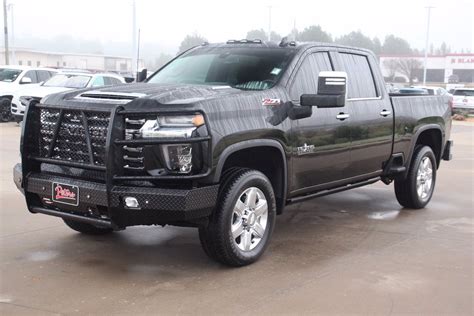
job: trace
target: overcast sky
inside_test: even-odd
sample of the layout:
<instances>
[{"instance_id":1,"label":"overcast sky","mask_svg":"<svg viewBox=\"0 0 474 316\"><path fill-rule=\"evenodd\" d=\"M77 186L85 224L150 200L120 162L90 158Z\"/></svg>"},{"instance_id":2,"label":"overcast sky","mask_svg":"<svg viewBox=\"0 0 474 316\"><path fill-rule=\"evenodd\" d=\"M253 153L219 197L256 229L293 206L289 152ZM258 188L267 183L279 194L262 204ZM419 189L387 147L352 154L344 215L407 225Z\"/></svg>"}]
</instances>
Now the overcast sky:
<instances>
[{"instance_id":1,"label":"overcast sky","mask_svg":"<svg viewBox=\"0 0 474 316\"><path fill-rule=\"evenodd\" d=\"M196 32L213 42L244 38L248 30L261 28L268 29L268 5L272 6L272 29L284 36L290 32L296 19L296 28L300 30L307 26L317 24L336 37L354 30L360 30L371 37L376 36L383 39L386 34L392 33L408 40L414 48L424 48L427 13L424 6L431 5L436 7L432 12L430 40L436 47L444 41L454 50L473 49L473 0L393 0L389 1L349 0L331 0L327 1L303 0L270 1L248 0L229 1L199 0L190 1L136 0L138 24L141 29L142 40L146 42L159 42L167 53L175 53L179 44L186 34ZM131 16L132 0L9 0L14 6L15 35L42 38L47 38L62 34L68 34L87 39L98 39L105 43L109 40L125 42L131 40Z\"/></svg>"}]
</instances>

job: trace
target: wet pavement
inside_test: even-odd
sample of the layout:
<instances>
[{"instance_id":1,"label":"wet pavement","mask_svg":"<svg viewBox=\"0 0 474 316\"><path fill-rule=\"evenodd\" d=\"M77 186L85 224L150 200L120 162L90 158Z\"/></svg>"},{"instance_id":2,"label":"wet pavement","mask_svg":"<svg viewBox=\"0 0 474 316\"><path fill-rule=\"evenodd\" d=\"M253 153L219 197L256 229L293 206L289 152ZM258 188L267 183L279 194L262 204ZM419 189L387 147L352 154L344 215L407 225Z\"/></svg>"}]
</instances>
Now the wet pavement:
<instances>
[{"instance_id":1,"label":"wet pavement","mask_svg":"<svg viewBox=\"0 0 474 316\"><path fill-rule=\"evenodd\" d=\"M284 215L278 217L275 232L269 248L260 261L250 266L237 269L227 268L208 259L200 248L196 229L171 227L133 227L109 236L95 237L83 236L69 229L57 218L27 213L23 198L12 182L12 167L19 157L18 149L20 129L15 123L0 124L0 309L0 315L35 314L209 314L422 314L473 315L474 235L473 202L474 124L458 123L453 127L454 161L442 162L433 199L426 209L419 210L401 209L395 198L392 187L380 183L324 197L288 207Z\"/></svg>"}]
</instances>

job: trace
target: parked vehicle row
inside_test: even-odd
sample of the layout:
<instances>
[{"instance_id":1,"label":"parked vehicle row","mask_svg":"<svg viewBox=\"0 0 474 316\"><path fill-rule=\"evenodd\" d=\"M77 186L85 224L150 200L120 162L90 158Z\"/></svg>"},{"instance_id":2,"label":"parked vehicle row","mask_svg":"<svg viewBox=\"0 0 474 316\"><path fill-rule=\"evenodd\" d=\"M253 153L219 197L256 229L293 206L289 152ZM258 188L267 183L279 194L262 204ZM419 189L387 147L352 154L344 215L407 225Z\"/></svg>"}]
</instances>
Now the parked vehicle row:
<instances>
[{"instance_id":1,"label":"parked vehicle row","mask_svg":"<svg viewBox=\"0 0 474 316\"><path fill-rule=\"evenodd\" d=\"M123 77L118 75L106 73L102 74L92 73L82 70L70 70L49 68L22 66L0 66L0 121L6 122L11 120L12 116L18 121L22 118L24 111L24 106L20 101L20 97L31 98L41 98L48 94L68 90L119 84L126 82ZM66 84L64 74L77 75L76 79L72 79ZM49 81L54 75L54 79ZM48 85L44 85L48 80ZM51 89L42 89L47 87ZM59 74L63 75L56 77ZM59 89L52 89L53 87Z\"/></svg>"},{"instance_id":2,"label":"parked vehicle row","mask_svg":"<svg viewBox=\"0 0 474 316\"><path fill-rule=\"evenodd\" d=\"M38 68L23 66L0 66L0 121L9 121L11 118L10 104L13 97L13 94L30 84L37 84L48 79L59 71L58 70L49 68Z\"/></svg>"},{"instance_id":3,"label":"parked vehicle row","mask_svg":"<svg viewBox=\"0 0 474 316\"><path fill-rule=\"evenodd\" d=\"M22 121L24 114L26 105L31 102L39 102L44 97L50 94L78 89L97 87L109 86L126 83L123 77L117 75L104 73L92 74L87 73L63 72L55 75L49 79L39 84L29 86L24 89L18 90L14 93L11 103L11 112L16 122Z\"/></svg>"}]
</instances>

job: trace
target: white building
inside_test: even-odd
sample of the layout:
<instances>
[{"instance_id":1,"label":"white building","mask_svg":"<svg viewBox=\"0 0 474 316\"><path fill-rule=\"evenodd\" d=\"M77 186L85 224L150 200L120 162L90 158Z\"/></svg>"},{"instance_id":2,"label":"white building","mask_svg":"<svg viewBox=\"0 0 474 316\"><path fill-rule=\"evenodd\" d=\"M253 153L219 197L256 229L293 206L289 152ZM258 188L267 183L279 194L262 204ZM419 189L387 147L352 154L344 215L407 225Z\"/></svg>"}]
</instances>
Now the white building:
<instances>
[{"instance_id":1,"label":"white building","mask_svg":"<svg viewBox=\"0 0 474 316\"><path fill-rule=\"evenodd\" d=\"M58 53L54 52L48 52L17 48L14 52L15 56L15 64L21 65L61 68L71 68L84 69L96 71L100 71L127 72L131 72L132 66L132 59L128 57L91 54ZM5 51L2 47L0 51L0 64L4 64L5 58ZM143 68L143 61L139 60L139 68ZM10 51L10 64L13 64L12 54Z\"/></svg>"},{"instance_id":2,"label":"white building","mask_svg":"<svg viewBox=\"0 0 474 316\"><path fill-rule=\"evenodd\" d=\"M451 75L456 75L459 79L460 83L474 83L474 54L447 54L442 56L430 55L427 59L427 82L448 83L448 80ZM423 72L424 56L416 55L382 55L380 58L380 66L385 77L389 77L392 70L388 69L386 61L392 60L415 59L420 62L421 68L414 71L415 75L420 82L423 78ZM403 77L408 82L407 76L397 71L396 74L397 77Z\"/></svg>"}]
</instances>

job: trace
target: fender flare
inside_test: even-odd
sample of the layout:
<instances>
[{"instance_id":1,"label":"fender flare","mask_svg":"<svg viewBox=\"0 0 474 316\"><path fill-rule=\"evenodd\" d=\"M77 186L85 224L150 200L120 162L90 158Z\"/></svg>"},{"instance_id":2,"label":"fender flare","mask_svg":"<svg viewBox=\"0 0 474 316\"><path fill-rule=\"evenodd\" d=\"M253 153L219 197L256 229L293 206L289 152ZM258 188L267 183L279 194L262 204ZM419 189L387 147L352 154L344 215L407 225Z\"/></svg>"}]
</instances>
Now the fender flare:
<instances>
[{"instance_id":1,"label":"fender flare","mask_svg":"<svg viewBox=\"0 0 474 316\"><path fill-rule=\"evenodd\" d=\"M407 157L406 164L406 170L403 176L404 176L404 179L408 173L411 163L417 141L421 133L426 131L429 130L438 130L441 134L441 143L440 154L442 155L444 148L445 144L444 139L445 137L444 132L440 125L436 124L429 124L423 126L419 128L413 136L412 141L410 145L410 150Z\"/></svg>"},{"instance_id":2,"label":"fender flare","mask_svg":"<svg viewBox=\"0 0 474 316\"><path fill-rule=\"evenodd\" d=\"M281 158L283 162L283 194L282 198L284 202L286 200L288 185L288 171L286 155L282 145L279 141L272 139L251 139L235 143L225 148L219 157L215 170L213 178L213 182L215 183L219 182L222 170L228 157L232 154L241 150L252 148L263 147L270 147L278 149L281 155Z\"/></svg>"}]
</instances>

